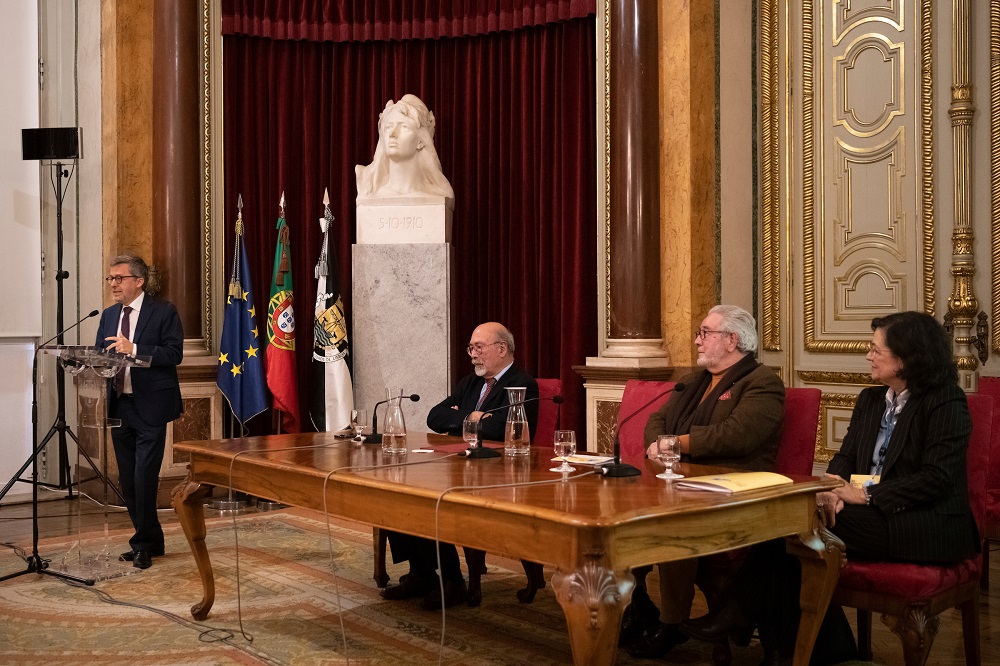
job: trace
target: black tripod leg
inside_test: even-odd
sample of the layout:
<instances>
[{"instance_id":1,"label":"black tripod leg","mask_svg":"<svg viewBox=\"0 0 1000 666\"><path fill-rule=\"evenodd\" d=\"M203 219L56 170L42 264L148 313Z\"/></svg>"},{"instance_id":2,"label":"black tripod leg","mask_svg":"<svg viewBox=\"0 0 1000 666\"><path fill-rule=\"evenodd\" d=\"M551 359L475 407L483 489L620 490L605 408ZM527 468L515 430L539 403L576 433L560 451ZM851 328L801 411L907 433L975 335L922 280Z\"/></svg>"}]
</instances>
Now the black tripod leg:
<instances>
[{"instance_id":1,"label":"black tripod leg","mask_svg":"<svg viewBox=\"0 0 1000 666\"><path fill-rule=\"evenodd\" d=\"M22 480L20 477L32 463L48 442L57 431L54 425L47 434L40 444L38 444L32 453L17 472L15 473L0 492L0 501L5 496L17 481ZM23 481L27 483L36 483L33 481Z\"/></svg>"}]
</instances>

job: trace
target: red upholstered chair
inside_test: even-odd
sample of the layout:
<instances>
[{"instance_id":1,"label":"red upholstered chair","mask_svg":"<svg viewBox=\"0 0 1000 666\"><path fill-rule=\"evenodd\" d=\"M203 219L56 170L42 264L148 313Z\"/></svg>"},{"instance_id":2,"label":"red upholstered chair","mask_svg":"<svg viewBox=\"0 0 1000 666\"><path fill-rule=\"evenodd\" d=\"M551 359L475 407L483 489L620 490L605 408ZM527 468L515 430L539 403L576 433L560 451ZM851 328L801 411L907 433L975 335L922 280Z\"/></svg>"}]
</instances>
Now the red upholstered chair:
<instances>
[{"instance_id":1,"label":"red upholstered chair","mask_svg":"<svg viewBox=\"0 0 1000 666\"><path fill-rule=\"evenodd\" d=\"M803 475L812 475L817 438L820 403L822 393L820 389L812 388L794 388L786 388L785 395L783 428L775 463L775 471L782 474Z\"/></svg>"},{"instance_id":2,"label":"red upholstered chair","mask_svg":"<svg viewBox=\"0 0 1000 666\"><path fill-rule=\"evenodd\" d=\"M899 563L848 561L842 569L833 602L857 609L858 642L861 660L871 661L871 613L876 612L883 614L883 621L901 638L906 666L925 664L938 626L938 613L953 607L961 608L966 664L980 664L979 619L979 579L983 559L978 555L951 566L935 566ZM973 427L967 454L967 463L970 505L978 524L983 525L986 506L986 482L994 408L993 399L987 395L969 394L968 401Z\"/></svg>"},{"instance_id":3,"label":"red upholstered chair","mask_svg":"<svg viewBox=\"0 0 1000 666\"><path fill-rule=\"evenodd\" d=\"M618 415L618 425L626 420L619 433L621 460L643 469L646 448L649 443L644 441L643 433L650 416L666 402L671 394L670 390L675 386L675 382L638 380L629 380L625 385Z\"/></svg>"},{"instance_id":4,"label":"red upholstered chair","mask_svg":"<svg viewBox=\"0 0 1000 666\"><path fill-rule=\"evenodd\" d=\"M990 458L991 464L987 477L986 511L985 522L982 526L983 548L983 570L981 580L981 589L985 591L989 590L989 541L994 540L1000 540L1000 413L998 417L994 419ZM1000 377L980 377L978 387L979 393L991 396L994 401L995 408L1000 412Z\"/></svg>"},{"instance_id":5,"label":"red upholstered chair","mask_svg":"<svg viewBox=\"0 0 1000 666\"><path fill-rule=\"evenodd\" d=\"M553 402L550 398L562 394L562 379L537 379L540 399L535 433L532 439L532 444L549 447L553 445L554 435L555 430L559 429L560 417L560 405Z\"/></svg>"}]
</instances>

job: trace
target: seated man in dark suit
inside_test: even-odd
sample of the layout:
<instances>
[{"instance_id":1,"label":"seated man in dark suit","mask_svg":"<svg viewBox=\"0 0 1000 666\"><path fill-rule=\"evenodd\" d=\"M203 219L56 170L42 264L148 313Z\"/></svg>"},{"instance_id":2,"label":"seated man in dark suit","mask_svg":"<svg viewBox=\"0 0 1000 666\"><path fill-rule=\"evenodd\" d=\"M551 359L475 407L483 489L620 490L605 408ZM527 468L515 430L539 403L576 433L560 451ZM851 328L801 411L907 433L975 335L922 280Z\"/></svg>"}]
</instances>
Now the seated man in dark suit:
<instances>
[{"instance_id":1,"label":"seated man in dark suit","mask_svg":"<svg viewBox=\"0 0 1000 666\"><path fill-rule=\"evenodd\" d=\"M480 422L481 437L485 440L503 441L507 410L485 413L508 404L505 387L525 387L525 400L533 400L525 405L530 431L534 433L538 411L538 387L536 381L514 362L514 338L507 328L497 322L487 322L477 327L472 334L467 350L472 359L474 372L462 379L452 394L431 409L427 418L427 426L436 432L461 435L463 419L471 418ZM434 540L389 531L388 538L394 564L409 559L410 572L400 578L400 583L382 590L381 596L386 599L401 599L423 596L421 606L429 610L439 609L441 604L435 573L437 566L437 549ZM452 606L465 598L466 587L455 545L440 543L441 573L444 582L446 606Z\"/></svg>"}]
</instances>

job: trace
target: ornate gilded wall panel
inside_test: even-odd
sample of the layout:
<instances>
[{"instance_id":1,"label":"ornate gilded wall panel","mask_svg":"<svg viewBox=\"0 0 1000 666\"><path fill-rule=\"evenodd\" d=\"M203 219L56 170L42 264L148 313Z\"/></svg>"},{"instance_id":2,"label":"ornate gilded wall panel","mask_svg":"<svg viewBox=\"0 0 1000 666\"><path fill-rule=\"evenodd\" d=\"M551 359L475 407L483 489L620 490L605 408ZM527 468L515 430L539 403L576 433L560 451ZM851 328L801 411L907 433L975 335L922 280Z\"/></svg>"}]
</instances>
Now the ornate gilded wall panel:
<instances>
[{"instance_id":1,"label":"ornate gilded wall panel","mask_svg":"<svg viewBox=\"0 0 1000 666\"><path fill-rule=\"evenodd\" d=\"M928 288L925 277L933 257L928 239L930 210L925 210L925 193L931 173L923 149L930 136L924 129L930 113L929 74L923 71L924 46L929 37L930 4L918 0L867 2L839 0L830 3L805 0L802 4L802 106L803 304L805 349L810 352L862 353L870 335L870 318L905 309L933 306L933 288ZM906 16L920 15L920 31L907 25Z\"/></svg>"},{"instance_id":2,"label":"ornate gilded wall panel","mask_svg":"<svg viewBox=\"0 0 1000 666\"><path fill-rule=\"evenodd\" d=\"M821 397L820 408L819 430L817 438L818 442L815 457L815 463L828 463L838 451L846 434L857 395L850 394L826 393Z\"/></svg>"}]
</instances>

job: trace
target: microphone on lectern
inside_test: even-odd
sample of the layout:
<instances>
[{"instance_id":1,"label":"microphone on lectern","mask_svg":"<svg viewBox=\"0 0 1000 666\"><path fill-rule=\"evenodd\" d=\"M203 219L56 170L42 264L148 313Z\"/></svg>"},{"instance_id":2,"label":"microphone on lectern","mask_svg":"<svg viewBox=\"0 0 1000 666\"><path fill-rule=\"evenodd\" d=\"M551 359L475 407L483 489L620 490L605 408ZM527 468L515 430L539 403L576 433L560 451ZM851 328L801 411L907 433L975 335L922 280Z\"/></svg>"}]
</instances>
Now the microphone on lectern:
<instances>
[{"instance_id":1,"label":"microphone on lectern","mask_svg":"<svg viewBox=\"0 0 1000 666\"><path fill-rule=\"evenodd\" d=\"M389 401L387 400L382 400L377 402L372 411L372 433L365 437L365 443L372 444L381 444L383 435L377 432L377 410L378 406ZM403 399L408 399L414 402L418 402L420 398L419 394L415 394L399 396Z\"/></svg>"},{"instance_id":2,"label":"microphone on lectern","mask_svg":"<svg viewBox=\"0 0 1000 666\"><path fill-rule=\"evenodd\" d=\"M73 324L65 328L45 342L40 345L41 348L47 345L58 338L79 325L84 321L100 314L100 310L94 309L88 314Z\"/></svg>"},{"instance_id":3,"label":"microphone on lectern","mask_svg":"<svg viewBox=\"0 0 1000 666\"><path fill-rule=\"evenodd\" d=\"M484 448L479 437L479 430L478 427L476 431L477 435L475 445L468 448L464 454L469 458L474 459L491 458L500 457L501 453L495 449ZM482 411L480 419L487 414L496 412L533 402L544 400L550 400L555 404L560 405L564 400L562 395L553 395L555 396L537 397L499 406L491 409Z\"/></svg>"},{"instance_id":4,"label":"microphone on lectern","mask_svg":"<svg viewBox=\"0 0 1000 666\"><path fill-rule=\"evenodd\" d=\"M641 471L637 468L626 463L622 463L620 459L620 433L623 426L634 417L639 414L656 401L673 392L683 392L687 386L683 383L677 383L671 388L660 393L620 421L615 433L614 448L614 461L601 467L602 475L610 477L623 477L640 475Z\"/></svg>"}]
</instances>

